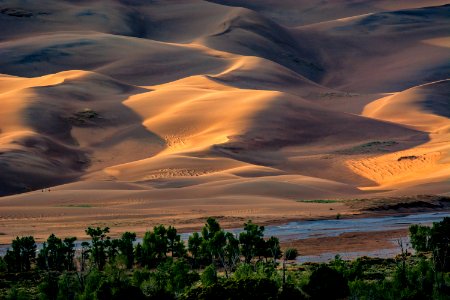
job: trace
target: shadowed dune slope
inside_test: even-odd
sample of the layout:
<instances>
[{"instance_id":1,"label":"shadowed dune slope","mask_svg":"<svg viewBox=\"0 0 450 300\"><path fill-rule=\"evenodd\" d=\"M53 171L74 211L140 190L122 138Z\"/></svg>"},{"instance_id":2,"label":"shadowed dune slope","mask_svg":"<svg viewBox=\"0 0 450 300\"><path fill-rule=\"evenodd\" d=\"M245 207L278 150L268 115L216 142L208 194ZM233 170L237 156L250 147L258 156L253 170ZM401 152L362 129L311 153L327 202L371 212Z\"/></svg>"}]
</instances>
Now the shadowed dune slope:
<instances>
[{"instance_id":1,"label":"shadowed dune slope","mask_svg":"<svg viewBox=\"0 0 450 300\"><path fill-rule=\"evenodd\" d=\"M124 84L103 75L82 71L69 71L30 79L7 76L0 77L0 97L3 107L0 120L1 135L0 139L2 171L1 193L17 192L46 187L77 178L87 169L96 169L104 165L126 161L131 158L136 159L157 153L165 147L164 142L159 137L144 129L139 123L139 118L121 103L131 93L138 93L146 90ZM128 157L119 154L128 151Z\"/></svg>"},{"instance_id":2,"label":"shadowed dune slope","mask_svg":"<svg viewBox=\"0 0 450 300\"><path fill-rule=\"evenodd\" d=\"M450 5L376 13L306 26L298 27L293 31L297 39L301 40L319 50L318 63L325 69L325 75L321 79L321 84L335 89L361 93L374 93L397 92L414 86L448 78L450 75L449 52L447 47L429 41L448 37Z\"/></svg>"},{"instance_id":3,"label":"shadowed dune slope","mask_svg":"<svg viewBox=\"0 0 450 300\"><path fill-rule=\"evenodd\" d=\"M327 0L319 2L315 0L286 0L282 1L274 0L261 0L257 1L235 0L207 0L215 3L238 7L245 7L254 10L275 21L284 25L291 26L297 26L304 25L356 16L364 14L385 11L416 8L448 4L449 0L399 0L395 1L383 0L361 0L357 1L339 0Z\"/></svg>"},{"instance_id":4,"label":"shadowed dune slope","mask_svg":"<svg viewBox=\"0 0 450 300\"><path fill-rule=\"evenodd\" d=\"M144 226L142 221L199 220L206 215L226 215L234 220L257 217L267 220L289 217L330 216L336 213L350 213L342 202L329 207L293 201L301 199L345 198L449 192L449 153L450 1L338 1L282 0L278 1L202 0L28 1L0 0L0 115L0 195L10 195L0 198L0 231L11 235L14 222L35 222L50 230L64 219L75 227L95 219L99 224L114 219L124 226Z\"/></svg>"}]
</instances>

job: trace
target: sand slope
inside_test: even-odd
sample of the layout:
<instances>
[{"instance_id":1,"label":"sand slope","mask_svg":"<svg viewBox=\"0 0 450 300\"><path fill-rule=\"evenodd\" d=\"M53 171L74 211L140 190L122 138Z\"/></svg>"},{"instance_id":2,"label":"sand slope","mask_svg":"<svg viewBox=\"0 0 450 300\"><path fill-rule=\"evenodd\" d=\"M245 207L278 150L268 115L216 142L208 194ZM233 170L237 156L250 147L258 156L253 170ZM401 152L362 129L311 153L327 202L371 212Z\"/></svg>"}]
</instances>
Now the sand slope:
<instances>
[{"instance_id":1,"label":"sand slope","mask_svg":"<svg viewBox=\"0 0 450 300\"><path fill-rule=\"evenodd\" d=\"M332 216L338 213L355 213L342 202L327 204L300 202L295 200L331 198L338 199L376 196L449 192L450 165L449 150L449 49L450 1L300 1L177 0L171 1L21 1L0 1L0 27L5 29L0 36L0 196L0 231L10 235L24 233L30 221L47 230L56 229L61 222L68 222L64 232L78 233L86 223L109 224L115 219L118 226L144 229L149 224L172 221L187 227L199 224L205 215L223 216L230 225L250 217L263 221L304 217Z\"/></svg>"},{"instance_id":2,"label":"sand slope","mask_svg":"<svg viewBox=\"0 0 450 300\"><path fill-rule=\"evenodd\" d=\"M361 0L357 1L339 0L327 0L318 2L314 0L286 0L282 1L274 0L261 0L257 1L235 0L207 0L215 3L233 6L249 8L277 21L277 22L290 27L311 24L377 12L417 8L428 6L435 6L449 4L447 0L399 0L395 1L383 0Z\"/></svg>"},{"instance_id":3,"label":"sand slope","mask_svg":"<svg viewBox=\"0 0 450 300\"><path fill-rule=\"evenodd\" d=\"M449 159L450 149L450 122L449 117L450 101L448 96L450 91L450 80L443 80L419 86L385 97L373 102L366 107L363 114L372 118L380 119L400 124L429 133L430 141L417 147L403 151L356 161L349 162L352 168L358 173L363 174L379 184L378 189L393 186L417 185L434 182L446 182L450 188L450 163Z\"/></svg>"}]
</instances>

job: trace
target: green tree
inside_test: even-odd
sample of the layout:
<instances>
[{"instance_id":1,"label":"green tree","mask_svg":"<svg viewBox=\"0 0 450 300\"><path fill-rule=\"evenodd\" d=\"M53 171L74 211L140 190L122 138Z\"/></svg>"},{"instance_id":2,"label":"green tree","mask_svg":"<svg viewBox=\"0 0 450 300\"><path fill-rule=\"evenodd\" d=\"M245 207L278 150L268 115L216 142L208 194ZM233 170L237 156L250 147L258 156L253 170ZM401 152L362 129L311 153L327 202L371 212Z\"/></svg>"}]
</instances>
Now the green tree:
<instances>
[{"instance_id":1,"label":"green tree","mask_svg":"<svg viewBox=\"0 0 450 300\"><path fill-rule=\"evenodd\" d=\"M201 253L201 246L203 242L203 238L196 232L194 232L188 239L188 249L191 254L193 262L193 268L197 267L197 260Z\"/></svg>"},{"instance_id":2,"label":"green tree","mask_svg":"<svg viewBox=\"0 0 450 300\"><path fill-rule=\"evenodd\" d=\"M216 232L220 231L221 229L220 225L214 218L210 217L209 217L206 222L205 226L202 229L202 235L203 239L208 240L214 236Z\"/></svg>"},{"instance_id":3,"label":"green tree","mask_svg":"<svg viewBox=\"0 0 450 300\"><path fill-rule=\"evenodd\" d=\"M224 248L222 262L222 264L225 269L228 278L228 274L232 272L240 262L240 252L239 241L237 237L232 233L230 232L226 232L225 236L226 240L226 244Z\"/></svg>"},{"instance_id":4,"label":"green tree","mask_svg":"<svg viewBox=\"0 0 450 300\"><path fill-rule=\"evenodd\" d=\"M81 270L82 272L85 270L87 261L88 261L90 253L90 244L87 242L82 242L81 245L80 264Z\"/></svg>"},{"instance_id":5,"label":"green tree","mask_svg":"<svg viewBox=\"0 0 450 300\"><path fill-rule=\"evenodd\" d=\"M183 299L190 300L199 300L213 299L218 300L227 300L234 299L238 300L243 299L277 299L278 292L279 288L275 281L265 278L251 278L247 279L237 280L232 279L224 280L208 286L202 286L192 289L184 295Z\"/></svg>"},{"instance_id":6,"label":"green tree","mask_svg":"<svg viewBox=\"0 0 450 300\"><path fill-rule=\"evenodd\" d=\"M143 251L141 243L139 243L135 246L134 251L134 256L136 261L140 266L144 266L143 261Z\"/></svg>"},{"instance_id":7,"label":"green tree","mask_svg":"<svg viewBox=\"0 0 450 300\"><path fill-rule=\"evenodd\" d=\"M311 275L308 283L305 287L305 292L313 299L343 299L349 295L349 290L348 283L344 276L337 271L323 264L313 271Z\"/></svg>"},{"instance_id":8,"label":"green tree","mask_svg":"<svg viewBox=\"0 0 450 300\"><path fill-rule=\"evenodd\" d=\"M189 264L183 259L178 259L173 261L169 271L170 273L170 290L177 295L179 295L185 291L195 282L199 279L199 275L195 272L191 271Z\"/></svg>"},{"instance_id":9,"label":"green tree","mask_svg":"<svg viewBox=\"0 0 450 300\"><path fill-rule=\"evenodd\" d=\"M420 225L412 225L410 228L410 236L412 245L415 250L419 252L428 251L432 251L434 264L437 271L450 271L450 217L446 217L440 222L434 222L432 228Z\"/></svg>"},{"instance_id":10,"label":"green tree","mask_svg":"<svg viewBox=\"0 0 450 300\"><path fill-rule=\"evenodd\" d=\"M24 290L24 289L13 286L14 287L10 288L6 295L5 300L27 300L32 299L32 295L31 295Z\"/></svg>"},{"instance_id":11,"label":"green tree","mask_svg":"<svg viewBox=\"0 0 450 300\"><path fill-rule=\"evenodd\" d=\"M201 256L202 254L202 259L210 262L214 264L214 253L218 247L215 243L220 241L220 233L216 237L214 242L211 241L217 233L222 230L219 223L213 218L209 217L206 222L205 226L201 229L202 239L202 243L200 248Z\"/></svg>"},{"instance_id":12,"label":"green tree","mask_svg":"<svg viewBox=\"0 0 450 300\"><path fill-rule=\"evenodd\" d=\"M217 282L218 279L217 272L216 268L214 264L211 264L204 269L201 275L201 282L204 287L212 285Z\"/></svg>"},{"instance_id":13,"label":"green tree","mask_svg":"<svg viewBox=\"0 0 450 300\"><path fill-rule=\"evenodd\" d=\"M51 300L55 300L57 299L59 290L58 285L58 274L53 272L47 272L42 281L39 285L38 287L39 293L39 297L40 299Z\"/></svg>"},{"instance_id":14,"label":"green tree","mask_svg":"<svg viewBox=\"0 0 450 300\"><path fill-rule=\"evenodd\" d=\"M75 242L77 238L75 237L66 237L68 238L64 238L63 242L65 258L64 263L65 267L64 269L69 271L75 269L74 263L75 253Z\"/></svg>"},{"instance_id":15,"label":"green tree","mask_svg":"<svg viewBox=\"0 0 450 300\"><path fill-rule=\"evenodd\" d=\"M211 254L213 258L219 261L223 264L224 254L224 249L226 245L227 241L226 235L224 231L223 230L219 230L208 240L207 244L207 248Z\"/></svg>"},{"instance_id":16,"label":"green tree","mask_svg":"<svg viewBox=\"0 0 450 300\"><path fill-rule=\"evenodd\" d=\"M413 248L417 251L421 252L426 251L431 251L430 246L431 228L427 226L419 225L415 224L409 227L411 244Z\"/></svg>"},{"instance_id":17,"label":"green tree","mask_svg":"<svg viewBox=\"0 0 450 300\"><path fill-rule=\"evenodd\" d=\"M106 240L105 241L105 251L107 255L106 255L109 262L113 262L115 260L119 253L120 240L118 239L108 239Z\"/></svg>"},{"instance_id":18,"label":"green tree","mask_svg":"<svg viewBox=\"0 0 450 300\"><path fill-rule=\"evenodd\" d=\"M59 278L57 283L58 287L58 294L57 299L60 300L71 300L75 299L76 295L82 292L79 282L73 273L68 272L64 272Z\"/></svg>"},{"instance_id":19,"label":"green tree","mask_svg":"<svg viewBox=\"0 0 450 300\"><path fill-rule=\"evenodd\" d=\"M37 259L37 264L40 269L50 270L60 270L63 262L62 254L61 250L62 246L62 240L58 238L53 234L48 237L47 241L43 243L43 248L39 252Z\"/></svg>"},{"instance_id":20,"label":"green tree","mask_svg":"<svg viewBox=\"0 0 450 300\"><path fill-rule=\"evenodd\" d=\"M155 241L155 247L157 258L161 260L167 257L168 247L167 229L163 225L159 225L154 227Z\"/></svg>"},{"instance_id":21,"label":"green tree","mask_svg":"<svg viewBox=\"0 0 450 300\"><path fill-rule=\"evenodd\" d=\"M41 269L58 271L69 270L74 270L74 265L75 247L74 243L76 239L75 237L67 238L63 240L57 237L52 233L48 238L46 242L43 243L43 247L39 252L37 260L38 267Z\"/></svg>"},{"instance_id":22,"label":"green tree","mask_svg":"<svg viewBox=\"0 0 450 300\"><path fill-rule=\"evenodd\" d=\"M109 231L109 227L100 228L100 227L93 228L89 226L85 233L91 237L91 242L90 257L95 266L100 270L103 270L106 263L107 257L106 249L109 243L110 237L106 235Z\"/></svg>"},{"instance_id":23,"label":"green tree","mask_svg":"<svg viewBox=\"0 0 450 300\"><path fill-rule=\"evenodd\" d=\"M202 245L204 250L209 254L211 259L211 263L217 262L224 268L225 274L227 278L239 260L239 242L237 238L230 232L226 232L218 227L217 227L213 234L204 235L209 239L203 241Z\"/></svg>"},{"instance_id":24,"label":"green tree","mask_svg":"<svg viewBox=\"0 0 450 300\"><path fill-rule=\"evenodd\" d=\"M85 281L83 285L83 292L79 295L78 299L82 300L97 299L96 295L99 288L104 280L104 275L98 269L94 268L90 270L90 271L87 275L84 281Z\"/></svg>"},{"instance_id":25,"label":"green tree","mask_svg":"<svg viewBox=\"0 0 450 300\"><path fill-rule=\"evenodd\" d=\"M3 273L7 271L8 270L7 265L4 258L5 257L1 257L0 255L0 273Z\"/></svg>"},{"instance_id":26,"label":"green tree","mask_svg":"<svg viewBox=\"0 0 450 300\"><path fill-rule=\"evenodd\" d=\"M431 248L433 252L433 258L435 262L435 265L438 271L446 272L450 271L450 217L446 217L440 222L434 222L430 232L430 242Z\"/></svg>"},{"instance_id":27,"label":"green tree","mask_svg":"<svg viewBox=\"0 0 450 300\"><path fill-rule=\"evenodd\" d=\"M275 237L271 236L266 242L265 240L265 247L264 256L266 259L270 258L272 259L275 264L276 260L282 257L282 252L280 246L279 239Z\"/></svg>"},{"instance_id":28,"label":"green tree","mask_svg":"<svg viewBox=\"0 0 450 300\"><path fill-rule=\"evenodd\" d=\"M134 257L135 255L133 247L133 243L136 239L136 234L131 232L127 232L123 233L118 246L120 252L126 259L126 265L128 269L132 269L134 262Z\"/></svg>"},{"instance_id":29,"label":"green tree","mask_svg":"<svg viewBox=\"0 0 450 300\"><path fill-rule=\"evenodd\" d=\"M197 273L190 271L190 265L183 259L178 259L176 260L169 258L162 263L159 264L155 271L150 274L150 278L142 283L142 288L145 295L156 298L171 295L180 295L200 278Z\"/></svg>"},{"instance_id":30,"label":"green tree","mask_svg":"<svg viewBox=\"0 0 450 300\"><path fill-rule=\"evenodd\" d=\"M36 254L36 249L37 247L34 238L31 236L27 236L23 237L16 237L16 239L12 241L12 250L8 249L4 258L9 272L19 272L28 271L31 269L31 265L35 262Z\"/></svg>"},{"instance_id":31,"label":"green tree","mask_svg":"<svg viewBox=\"0 0 450 300\"><path fill-rule=\"evenodd\" d=\"M172 257L181 257L185 255L186 253L184 243L181 239L181 235L177 234L177 230L175 227L169 226L167 230L168 250L171 254Z\"/></svg>"},{"instance_id":32,"label":"green tree","mask_svg":"<svg viewBox=\"0 0 450 300\"><path fill-rule=\"evenodd\" d=\"M263 248L264 242L263 238L264 234L264 227L256 225L251 221L246 222L248 223L244 223L244 231L240 233L239 237L239 241L241 245L241 253L244 257L246 263L250 263L255 256L264 252Z\"/></svg>"},{"instance_id":33,"label":"green tree","mask_svg":"<svg viewBox=\"0 0 450 300\"><path fill-rule=\"evenodd\" d=\"M279 282L281 281L276 268L272 263L266 263L263 261L259 261L254 265L252 264L242 263L238 265L232 277L237 280L246 279L270 279Z\"/></svg>"},{"instance_id":34,"label":"green tree","mask_svg":"<svg viewBox=\"0 0 450 300\"><path fill-rule=\"evenodd\" d=\"M167 232L166 228L162 225L159 225L154 227L153 231L149 231L145 233L142 243L142 248L141 263L145 266L152 267L156 266L166 258L167 256L168 245Z\"/></svg>"}]
</instances>

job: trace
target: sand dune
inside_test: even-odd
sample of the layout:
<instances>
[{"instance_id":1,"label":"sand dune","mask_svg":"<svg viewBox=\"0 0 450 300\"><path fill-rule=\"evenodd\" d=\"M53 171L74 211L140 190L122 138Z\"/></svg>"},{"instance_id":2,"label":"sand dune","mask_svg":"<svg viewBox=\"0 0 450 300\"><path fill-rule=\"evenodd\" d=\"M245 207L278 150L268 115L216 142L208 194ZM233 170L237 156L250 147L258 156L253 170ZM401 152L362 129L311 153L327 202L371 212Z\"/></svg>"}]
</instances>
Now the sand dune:
<instances>
[{"instance_id":1,"label":"sand dune","mask_svg":"<svg viewBox=\"0 0 450 300\"><path fill-rule=\"evenodd\" d=\"M107 224L139 231L159 222L171 222L186 228L198 226L206 215L220 216L230 227L248 218L263 222L358 213L342 201L324 204L298 201L308 199L349 199L411 194L449 193L450 174L449 49L450 1L295 1L185 0L163 1L22 1L0 1L0 28L7 28L0 35L0 196L0 214L0 241L16 234L38 234L56 229L68 234L80 234L86 224Z\"/></svg>"},{"instance_id":2,"label":"sand dune","mask_svg":"<svg viewBox=\"0 0 450 300\"><path fill-rule=\"evenodd\" d=\"M348 92L363 93L375 93L398 92L414 86L445 79L448 72L448 48L431 44L426 40L445 38L448 25L448 15L450 11L450 5L366 14L361 16L298 27L292 31L297 39L321 49L317 61L326 71L320 82L323 85ZM320 48L322 44L328 46Z\"/></svg>"},{"instance_id":3,"label":"sand dune","mask_svg":"<svg viewBox=\"0 0 450 300\"><path fill-rule=\"evenodd\" d=\"M274 0L261 0L256 2L243 0L207 0L219 4L248 8L258 12L284 25L291 26L298 26L339 19L377 12L416 8L448 4L447 0L399 0L395 1L383 0L363 0L359 1L333 0L320 1L320 3L314 0L286 0L282 1Z\"/></svg>"},{"instance_id":4,"label":"sand dune","mask_svg":"<svg viewBox=\"0 0 450 300\"><path fill-rule=\"evenodd\" d=\"M449 104L450 80L443 80L412 88L375 101L369 104L364 111L363 114L372 118L380 119L401 124L430 134L430 141L414 148L377 157L349 162L352 168L358 173L363 174L379 184L378 189L387 188L385 186L416 185L438 181L447 182L447 188L450 188L450 162L448 158L450 153L450 135Z\"/></svg>"}]
</instances>

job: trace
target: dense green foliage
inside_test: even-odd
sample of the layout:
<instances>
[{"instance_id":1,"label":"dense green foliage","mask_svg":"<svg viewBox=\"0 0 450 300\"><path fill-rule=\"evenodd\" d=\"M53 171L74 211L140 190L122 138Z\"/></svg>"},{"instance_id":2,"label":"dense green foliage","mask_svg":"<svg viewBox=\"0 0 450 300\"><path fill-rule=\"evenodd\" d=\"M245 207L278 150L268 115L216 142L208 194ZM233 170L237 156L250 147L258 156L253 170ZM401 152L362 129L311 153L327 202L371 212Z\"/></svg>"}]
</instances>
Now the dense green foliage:
<instances>
[{"instance_id":1,"label":"dense green foliage","mask_svg":"<svg viewBox=\"0 0 450 300\"><path fill-rule=\"evenodd\" d=\"M35 261L36 244L34 239L32 236L20 237L22 238L17 237L16 239L12 241L12 250L8 249L4 258L7 268L9 272L18 272L29 271L33 262Z\"/></svg>"},{"instance_id":2,"label":"dense green foliage","mask_svg":"<svg viewBox=\"0 0 450 300\"><path fill-rule=\"evenodd\" d=\"M63 240L57 237L52 233L47 240L47 241L43 243L43 246L39 253L37 257L37 264L40 269L45 270L63 271L65 270L69 271L74 269L75 246L74 242L76 241L76 237L66 238Z\"/></svg>"},{"instance_id":3,"label":"dense green foliage","mask_svg":"<svg viewBox=\"0 0 450 300\"><path fill-rule=\"evenodd\" d=\"M264 238L264 227L255 224L250 221L244 224L243 231L238 235L225 231L215 219L209 218L200 233L193 233L189 238L186 245L174 227L157 226L145 234L141 242L136 244L136 234L126 231L118 240L110 237L108 227L87 228L86 233L91 239L75 246L75 238L59 238L52 234L38 251L33 237L16 238L4 257L0 258L0 299L215 299L443 299L450 299L450 280L448 271L450 226L450 217L429 227L415 225L410 228L411 243L418 254L412 255L402 247L402 254L392 259L359 258L353 261L344 261L338 256L328 264L297 264L293 262L298 255L297 249L289 248L281 252L279 240L274 237Z\"/></svg>"},{"instance_id":4,"label":"dense green foliage","mask_svg":"<svg viewBox=\"0 0 450 300\"><path fill-rule=\"evenodd\" d=\"M411 243L416 250L420 252L432 252L434 264L436 269L442 271L450 272L450 217L446 217L440 222L435 222L432 227L428 227L420 225L414 225L410 227Z\"/></svg>"}]
</instances>

